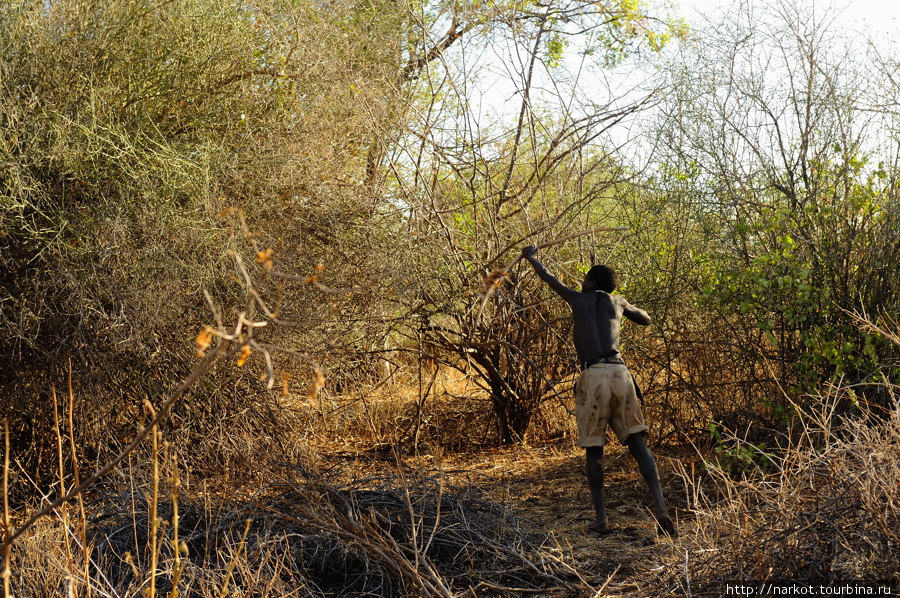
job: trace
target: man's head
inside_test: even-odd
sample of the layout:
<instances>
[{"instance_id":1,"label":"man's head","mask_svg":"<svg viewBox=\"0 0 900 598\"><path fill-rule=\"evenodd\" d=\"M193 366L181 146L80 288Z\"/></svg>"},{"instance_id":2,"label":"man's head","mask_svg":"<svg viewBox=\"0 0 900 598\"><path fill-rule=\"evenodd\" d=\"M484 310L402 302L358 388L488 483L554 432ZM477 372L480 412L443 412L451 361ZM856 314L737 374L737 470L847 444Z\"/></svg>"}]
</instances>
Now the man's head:
<instances>
[{"instance_id":1,"label":"man's head","mask_svg":"<svg viewBox=\"0 0 900 598\"><path fill-rule=\"evenodd\" d=\"M618 283L615 271L610 267L603 265L596 265L591 268L585 277L582 287L583 292L603 291L609 293L614 291Z\"/></svg>"}]
</instances>

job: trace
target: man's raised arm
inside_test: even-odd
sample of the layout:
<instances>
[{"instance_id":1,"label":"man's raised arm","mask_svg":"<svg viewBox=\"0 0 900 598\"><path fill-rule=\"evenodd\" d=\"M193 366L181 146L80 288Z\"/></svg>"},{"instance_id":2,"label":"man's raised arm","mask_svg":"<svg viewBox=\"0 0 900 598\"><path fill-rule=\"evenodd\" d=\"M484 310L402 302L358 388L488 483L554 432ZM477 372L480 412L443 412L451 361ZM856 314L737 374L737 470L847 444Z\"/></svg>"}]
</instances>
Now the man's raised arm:
<instances>
[{"instance_id":1,"label":"man's raised arm","mask_svg":"<svg viewBox=\"0 0 900 598\"><path fill-rule=\"evenodd\" d=\"M576 296L580 293L568 287L547 271L543 264L536 258L537 248L530 245L522 248L522 257L530 262L536 273L542 280L564 299L569 300L572 296Z\"/></svg>"}]
</instances>

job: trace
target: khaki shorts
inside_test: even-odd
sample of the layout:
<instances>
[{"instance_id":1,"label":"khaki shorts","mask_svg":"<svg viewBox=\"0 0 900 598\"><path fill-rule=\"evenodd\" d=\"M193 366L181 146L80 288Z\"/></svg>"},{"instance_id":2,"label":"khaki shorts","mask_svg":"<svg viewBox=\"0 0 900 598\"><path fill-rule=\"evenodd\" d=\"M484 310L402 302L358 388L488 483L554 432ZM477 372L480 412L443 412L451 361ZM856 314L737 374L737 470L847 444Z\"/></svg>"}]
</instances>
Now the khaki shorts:
<instances>
[{"instance_id":1,"label":"khaki shorts","mask_svg":"<svg viewBox=\"0 0 900 598\"><path fill-rule=\"evenodd\" d=\"M578 431L578 444L582 447L602 447L607 443L606 430L608 424L622 443L629 435L646 431L648 428L645 424L630 372L625 365L600 363L594 365L583 371L576 385L576 419Z\"/></svg>"}]
</instances>

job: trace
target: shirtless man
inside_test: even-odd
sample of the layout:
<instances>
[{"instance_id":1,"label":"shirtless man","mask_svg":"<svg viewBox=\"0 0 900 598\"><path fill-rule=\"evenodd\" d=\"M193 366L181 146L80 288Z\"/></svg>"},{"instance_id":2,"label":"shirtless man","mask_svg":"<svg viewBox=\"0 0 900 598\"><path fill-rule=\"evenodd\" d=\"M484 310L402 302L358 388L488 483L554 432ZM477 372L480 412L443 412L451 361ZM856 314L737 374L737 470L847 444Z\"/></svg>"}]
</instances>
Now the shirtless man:
<instances>
[{"instance_id":1,"label":"shirtless man","mask_svg":"<svg viewBox=\"0 0 900 598\"><path fill-rule=\"evenodd\" d=\"M623 297L611 294L617 285L616 273L610 268L602 265L592 267L584 279L581 292L569 288L548 272L536 257L536 247L528 246L522 249L522 257L530 262L538 276L568 303L573 315L573 338L582 371L576 386L576 419L580 446L586 448L586 473L596 514L591 530L603 535L611 532L604 503L602 458L608 424L636 460L641 473L652 494L654 502L653 514L658 524L658 531L676 538L676 530L663 498L656 463L645 442L646 428L633 380L619 353L619 340L622 315L640 325L649 325L651 320L646 312L631 305Z\"/></svg>"}]
</instances>

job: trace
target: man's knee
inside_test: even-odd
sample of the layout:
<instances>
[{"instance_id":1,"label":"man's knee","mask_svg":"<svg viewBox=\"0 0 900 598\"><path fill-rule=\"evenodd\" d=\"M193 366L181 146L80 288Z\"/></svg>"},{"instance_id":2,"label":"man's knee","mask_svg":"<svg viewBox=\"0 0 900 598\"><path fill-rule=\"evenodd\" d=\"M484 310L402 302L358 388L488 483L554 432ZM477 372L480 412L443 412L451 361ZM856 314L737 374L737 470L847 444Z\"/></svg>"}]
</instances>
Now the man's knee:
<instances>
[{"instance_id":1,"label":"man's knee","mask_svg":"<svg viewBox=\"0 0 900 598\"><path fill-rule=\"evenodd\" d=\"M646 444L643 432L633 434L627 437L625 443L629 450L632 456L637 462L643 473L652 469L655 471L656 465L655 460L652 454Z\"/></svg>"},{"instance_id":2,"label":"man's knee","mask_svg":"<svg viewBox=\"0 0 900 598\"><path fill-rule=\"evenodd\" d=\"M632 433L625 438L624 444L630 449L633 445L637 447L646 446L645 438L646 432L642 431L640 432Z\"/></svg>"}]
</instances>

